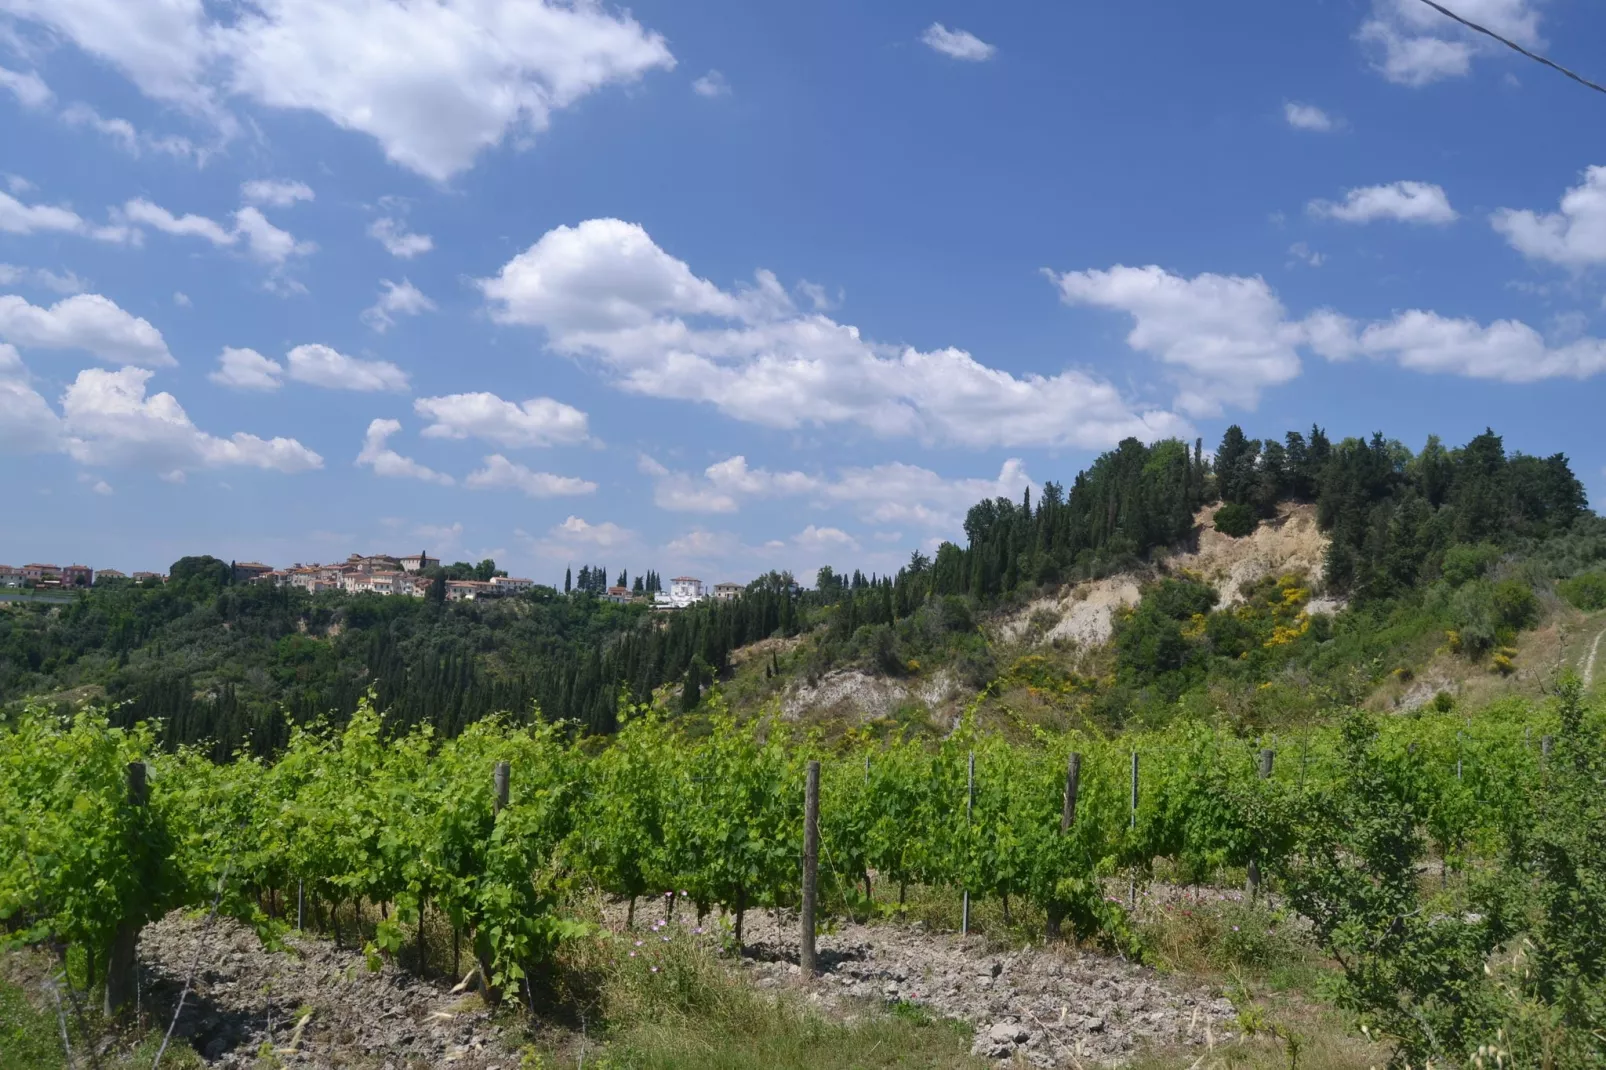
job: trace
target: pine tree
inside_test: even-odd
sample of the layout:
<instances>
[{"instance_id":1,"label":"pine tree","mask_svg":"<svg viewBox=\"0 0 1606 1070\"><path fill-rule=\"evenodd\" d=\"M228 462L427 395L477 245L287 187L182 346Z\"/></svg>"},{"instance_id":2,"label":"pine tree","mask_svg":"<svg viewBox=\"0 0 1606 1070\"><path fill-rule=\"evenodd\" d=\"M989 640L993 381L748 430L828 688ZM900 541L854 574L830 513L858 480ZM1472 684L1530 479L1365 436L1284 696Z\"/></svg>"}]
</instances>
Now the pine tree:
<instances>
[{"instance_id":1,"label":"pine tree","mask_svg":"<svg viewBox=\"0 0 1606 1070\"><path fill-rule=\"evenodd\" d=\"M572 592L572 574L570 568L566 566L564 584L564 592L566 596Z\"/></svg>"}]
</instances>

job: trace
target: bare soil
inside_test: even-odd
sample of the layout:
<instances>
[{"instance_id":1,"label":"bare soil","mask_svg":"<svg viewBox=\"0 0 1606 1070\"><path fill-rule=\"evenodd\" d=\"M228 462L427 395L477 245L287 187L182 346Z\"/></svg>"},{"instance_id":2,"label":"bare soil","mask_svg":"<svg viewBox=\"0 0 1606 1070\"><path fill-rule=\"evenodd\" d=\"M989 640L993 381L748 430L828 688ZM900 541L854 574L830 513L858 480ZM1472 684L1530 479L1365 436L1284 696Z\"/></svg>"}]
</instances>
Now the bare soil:
<instances>
[{"instance_id":1,"label":"bare soil","mask_svg":"<svg viewBox=\"0 0 1606 1070\"><path fill-rule=\"evenodd\" d=\"M998 1060L1017 1059L1041 1067L1118 1065L1143 1049L1203 1050L1234 1037L1236 1008L1217 991L1115 957L1082 951L1067 945L1000 950L983 937L927 931L917 926L836 921L816 938L821 978L805 987L798 964L799 927L796 912L784 910L778 913L750 911L744 920L744 949L739 968L761 989L802 989L806 999L838 1018L852 1017L870 1003L914 1005L936 1017L957 1019L975 1027L973 1053ZM715 914L701 924L705 934L729 929L732 919ZM637 929L647 929L663 920L638 907ZM688 930L699 926L684 910L667 925ZM624 928L623 905L604 912L611 927Z\"/></svg>"},{"instance_id":2,"label":"bare soil","mask_svg":"<svg viewBox=\"0 0 1606 1070\"><path fill-rule=\"evenodd\" d=\"M139 940L143 999L170 1015L193 961L199 965L174 1034L220 1068L273 1065L399 1069L449 1066L472 1070L511 1069L519 1064L513 1045L504 1042L479 997L451 994L449 982L433 983L418 979L387 963L375 973L357 951L337 949L326 938L291 934L283 951L267 951L253 930L220 916L210 925L178 912L146 927Z\"/></svg>"}]
</instances>

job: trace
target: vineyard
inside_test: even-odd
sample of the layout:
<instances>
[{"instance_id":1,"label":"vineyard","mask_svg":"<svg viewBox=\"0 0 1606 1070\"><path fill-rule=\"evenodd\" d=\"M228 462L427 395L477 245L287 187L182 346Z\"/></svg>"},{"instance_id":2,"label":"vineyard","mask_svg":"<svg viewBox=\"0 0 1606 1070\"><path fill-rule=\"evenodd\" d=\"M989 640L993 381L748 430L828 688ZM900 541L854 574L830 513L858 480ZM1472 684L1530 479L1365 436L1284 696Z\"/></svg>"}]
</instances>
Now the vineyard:
<instances>
[{"instance_id":1,"label":"vineyard","mask_svg":"<svg viewBox=\"0 0 1606 1070\"><path fill-rule=\"evenodd\" d=\"M489 718L446 740L422 728L394 737L368 702L343 728L297 728L282 756L217 764L198 751L162 752L148 727L113 728L103 714L29 711L0 730L0 914L8 942L53 945L89 984L101 977L112 1002L139 927L178 907L212 907L254 926L267 939L293 925L340 932L341 908L364 907L378 918L363 939L369 956L440 974L457 964L427 961L421 917L446 918L496 994L527 998L528 978L588 927L564 912L575 891L592 889L629 902L671 891L671 909L730 915L738 945L748 911L798 903L806 763L821 760L819 880L826 909L894 909L911 884L1030 907L1068 936L1142 956L1122 894L1163 869L1170 881L1202 882L1256 875L1296 907L1335 955L1384 933L1401 970L1413 940L1483 962L1524 926L1525 905L1506 887L1506 913L1452 926L1442 904L1432 926L1410 905L1437 886L1456 903L1509 863L1514 844L1540 842L1563 754L1586 780L1598 772L1575 688L1554 712L1510 702L1470 719L1438 712L1377 723L1355 713L1334 727L1248 740L1191 721L1111 739L1073 732L1016 744L963 726L941 743L797 738L778 724L718 717L700 739L644 709L623 712L620 733L604 742L553 724L526 726ZM1410 1023L1421 1007L1384 1014L1416 980L1350 973L1353 1009L1415 1053L1428 1043ZM1430 1041L1442 1047L1495 1021L1464 1014ZM1428 843L1439 864L1420 880Z\"/></svg>"}]
</instances>

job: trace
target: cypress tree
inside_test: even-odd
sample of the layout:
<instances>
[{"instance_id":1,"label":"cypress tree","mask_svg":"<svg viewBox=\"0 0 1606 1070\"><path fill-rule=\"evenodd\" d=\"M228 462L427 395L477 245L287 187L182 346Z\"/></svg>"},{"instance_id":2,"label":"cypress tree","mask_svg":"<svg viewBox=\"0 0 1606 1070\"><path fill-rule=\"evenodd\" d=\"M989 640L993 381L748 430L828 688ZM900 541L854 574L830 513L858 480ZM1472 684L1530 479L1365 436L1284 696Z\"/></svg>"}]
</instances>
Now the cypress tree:
<instances>
[{"instance_id":1,"label":"cypress tree","mask_svg":"<svg viewBox=\"0 0 1606 1070\"><path fill-rule=\"evenodd\" d=\"M681 708L683 712L691 712L700 704L701 692L700 674L697 660L693 659L692 663L688 665L680 699Z\"/></svg>"}]
</instances>

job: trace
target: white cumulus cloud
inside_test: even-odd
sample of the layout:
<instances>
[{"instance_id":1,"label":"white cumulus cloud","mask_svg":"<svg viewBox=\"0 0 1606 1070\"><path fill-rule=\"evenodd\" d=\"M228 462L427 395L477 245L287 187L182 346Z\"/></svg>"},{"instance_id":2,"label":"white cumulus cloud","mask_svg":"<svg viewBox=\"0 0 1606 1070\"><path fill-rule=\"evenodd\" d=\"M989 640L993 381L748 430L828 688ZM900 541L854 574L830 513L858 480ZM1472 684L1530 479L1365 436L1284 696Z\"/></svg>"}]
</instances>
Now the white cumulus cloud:
<instances>
[{"instance_id":1,"label":"white cumulus cloud","mask_svg":"<svg viewBox=\"0 0 1606 1070\"><path fill-rule=\"evenodd\" d=\"M1298 348L1305 336L1301 325L1289 322L1283 305L1263 278L1201 274L1189 280L1152 265L1049 274L1065 301L1127 312L1135 323L1126 341L1133 349L1150 354L1172 368L1180 391L1175 402L1182 411L1197 416L1217 416L1228 406L1253 409L1264 389L1293 380L1301 371Z\"/></svg>"},{"instance_id":2,"label":"white cumulus cloud","mask_svg":"<svg viewBox=\"0 0 1606 1070\"><path fill-rule=\"evenodd\" d=\"M1284 103L1284 113L1287 124L1296 129L1319 132L1330 132L1336 128L1336 122L1322 109L1316 106L1304 103L1289 101Z\"/></svg>"},{"instance_id":3,"label":"white cumulus cloud","mask_svg":"<svg viewBox=\"0 0 1606 1070\"><path fill-rule=\"evenodd\" d=\"M292 256L305 256L316 250L316 243L298 240L288 232L274 225L264 217L260 210L253 206L247 206L235 212L235 233L245 244L253 258L270 265L281 265Z\"/></svg>"},{"instance_id":4,"label":"white cumulus cloud","mask_svg":"<svg viewBox=\"0 0 1606 1070\"><path fill-rule=\"evenodd\" d=\"M1019 500L1026 489L1036 489L1019 458L1005 460L996 478L949 478L927 468L900 462L840 469L833 477L796 471L777 471L751 466L741 454L708 466L698 475L670 470L650 458L642 457L641 470L654 478L654 503L668 511L714 514L736 512L746 499L803 498L815 509L845 508L866 522L909 524L943 534L957 534L965 511L979 499L1002 497Z\"/></svg>"},{"instance_id":5,"label":"white cumulus cloud","mask_svg":"<svg viewBox=\"0 0 1606 1070\"><path fill-rule=\"evenodd\" d=\"M219 246L229 246L237 239L235 234L210 218L190 213L179 217L158 205L143 199L135 199L126 203L123 208L123 216L131 223L152 228L174 236L187 237L197 237Z\"/></svg>"},{"instance_id":6,"label":"white cumulus cloud","mask_svg":"<svg viewBox=\"0 0 1606 1070\"><path fill-rule=\"evenodd\" d=\"M314 192L305 182L288 180L261 179L248 181L242 184L241 191L242 199L250 204L285 207L302 200L311 201L315 198Z\"/></svg>"},{"instance_id":7,"label":"white cumulus cloud","mask_svg":"<svg viewBox=\"0 0 1606 1070\"><path fill-rule=\"evenodd\" d=\"M920 40L935 51L958 60L974 62L989 60L996 54L996 47L983 41L968 31L948 28L940 23L934 23L922 33Z\"/></svg>"},{"instance_id":8,"label":"white cumulus cloud","mask_svg":"<svg viewBox=\"0 0 1606 1070\"><path fill-rule=\"evenodd\" d=\"M1210 406L1234 403L1240 395L1297 372L1301 348L1335 361L1361 356L1390 360L1415 371L1518 383L1557 378L1584 379L1606 372L1606 341L1582 336L1548 340L1537 330L1516 320L1500 320L1487 325L1422 310L1406 311L1386 320L1363 324L1325 308L1293 320L1264 280L1210 276L1187 280L1152 267L1144 269L1120 268L1108 273L1089 273L1097 284L1078 283L1078 293L1092 294L1098 303L1128 310L1137 322L1127 344L1187 369L1179 404L1186 411L1207 412Z\"/></svg>"},{"instance_id":9,"label":"white cumulus cloud","mask_svg":"<svg viewBox=\"0 0 1606 1070\"><path fill-rule=\"evenodd\" d=\"M382 333L394 324L394 318L399 315L411 316L435 310L436 304L405 278L399 283L387 279L381 281L381 293L375 304L364 311L360 318L373 329Z\"/></svg>"},{"instance_id":10,"label":"white cumulus cloud","mask_svg":"<svg viewBox=\"0 0 1606 1070\"><path fill-rule=\"evenodd\" d=\"M475 489L498 489L517 490L532 498L587 495L599 489L596 483L577 478L534 471L499 454L484 457L484 467L473 472L465 479L465 485Z\"/></svg>"},{"instance_id":11,"label":"white cumulus cloud","mask_svg":"<svg viewBox=\"0 0 1606 1070\"><path fill-rule=\"evenodd\" d=\"M408 259L429 251L434 247L430 236L408 232L403 224L393 218L383 217L374 221L368 228L369 236L379 241L390 254L399 258Z\"/></svg>"},{"instance_id":12,"label":"white cumulus cloud","mask_svg":"<svg viewBox=\"0 0 1606 1070\"><path fill-rule=\"evenodd\" d=\"M33 387L17 350L9 344L0 343L0 453L13 454L21 453L52 452L61 449L62 439L60 420L49 404Z\"/></svg>"},{"instance_id":13,"label":"white cumulus cloud","mask_svg":"<svg viewBox=\"0 0 1606 1070\"><path fill-rule=\"evenodd\" d=\"M1484 325L1470 319L1446 317L1423 310L1409 310L1387 321L1374 323L1332 345L1330 355L1340 358L1358 355L1393 360L1408 369L1431 374L1446 374L1511 383L1525 383L1557 378L1585 379L1606 372L1606 340L1584 337L1553 345L1532 327L1517 320L1500 320Z\"/></svg>"},{"instance_id":14,"label":"white cumulus cloud","mask_svg":"<svg viewBox=\"0 0 1606 1070\"><path fill-rule=\"evenodd\" d=\"M529 550L543 559L555 562L570 562L587 559L594 551L630 550L633 554L641 548L641 540L637 532L611 522L592 523L579 516L570 514L563 522L554 525L543 535L535 535L518 528L515 533L527 546Z\"/></svg>"},{"instance_id":15,"label":"white cumulus cloud","mask_svg":"<svg viewBox=\"0 0 1606 1070\"><path fill-rule=\"evenodd\" d=\"M541 327L555 352L592 358L608 370L620 388L647 396L704 402L739 420L780 428L857 425L878 434L971 446L1063 445L1097 449L1131 435L1149 440L1186 429L1186 422L1171 412L1135 409L1113 385L1077 370L1019 375L984 365L957 348L926 351L868 341L854 328L818 312L801 312L773 274L760 270L751 286L725 291L658 247L641 226L614 219L596 219L550 231L479 285L497 322Z\"/></svg>"},{"instance_id":16,"label":"white cumulus cloud","mask_svg":"<svg viewBox=\"0 0 1606 1070\"><path fill-rule=\"evenodd\" d=\"M121 216L127 223L160 231L177 237L198 237L218 247L242 246L252 258L271 266L282 266L291 256L306 256L317 249L314 243L302 241L268 221L257 207L247 206L235 212L233 228L227 227L211 218L195 214L176 215L165 208L144 199L135 199L126 203L121 210Z\"/></svg>"},{"instance_id":17,"label":"white cumulus cloud","mask_svg":"<svg viewBox=\"0 0 1606 1070\"><path fill-rule=\"evenodd\" d=\"M136 239L137 235L125 226L117 225L98 226L89 223L71 209L59 206L25 204L9 194L0 191L0 231L24 235L39 232L62 232L76 234L114 243L125 243Z\"/></svg>"},{"instance_id":18,"label":"white cumulus cloud","mask_svg":"<svg viewBox=\"0 0 1606 1070\"><path fill-rule=\"evenodd\" d=\"M1454 222L1458 217L1443 189L1438 185L1415 181L1400 181L1382 185L1350 189L1341 203L1315 199L1307 205L1307 211L1316 218L1326 218L1348 223L1367 223L1379 220L1394 220L1407 223L1443 225Z\"/></svg>"},{"instance_id":19,"label":"white cumulus cloud","mask_svg":"<svg viewBox=\"0 0 1606 1070\"><path fill-rule=\"evenodd\" d=\"M40 108L51 102L54 96L48 85L34 72L20 72L0 67L0 88L9 91L22 106L29 108Z\"/></svg>"},{"instance_id":20,"label":"white cumulus cloud","mask_svg":"<svg viewBox=\"0 0 1606 1070\"><path fill-rule=\"evenodd\" d=\"M68 126L92 129L110 140L126 153L135 157L151 152L204 163L211 151L201 148L189 139L179 135L156 135L138 129L129 121L123 118L102 116L97 110L81 102L70 105L62 111L61 118Z\"/></svg>"},{"instance_id":21,"label":"white cumulus cloud","mask_svg":"<svg viewBox=\"0 0 1606 1070\"><path fill-rule=\"evenodd\" d=\"M675 559L705 561L717 560L726 561L738 554L751 553L750 548L744 547L736 536L727 532L711 532L700 529L694 529L670 541L664 547L665 552Z\"/></svg>"},{"instance_id":22,"label":"white cumulus cloud","mask_svg":"<svg viewBox=\"0 0 1606 1070\"><path fill-rule=\"evenodd\" d=\"M131 315L106 297L96 294L79 294L64 299L47 308L32 305L16 295L0 295L0 339L25 348L60 349L80 349L111 363L162 367L176 364L160 332L145 319Z\"/></svg>"},{"instance_id":23,"label":"white cumulus cloud","mask_svg":"<svg viewBox=\"0 0 1606 1070\"><path fill-rule=\"evenodd\" d=\"M693 91L698 95L707 98L712 98L729 95L731 91L726 77L716 69L712 69L692 82Z\"/></svg>"},{"instance_id":24,"label":"white cumulus cloud","mask_svg":"<svg viewBox=\"0 0 1606 1070\"><path fill-rule=\"evenodd\" d=\"M0 286L14 286L18 285L35 286L61 294L69 295L84 292L88 284L73 271L58 272L48 269L27 267L4 263L0 263Z\"/></svg>"},{"instance_id":25,"label":"white cumulus cloud","mask_svg":"<svg viewBox=\"0 0 1606 1070\"><path fill-rule=\"evenodd\" d=\"M552 537L581 543L601 548L607 548L629 543L635 539L635 533L612 522L591 523L575 515L570 515L561 523L553 527L550 533Z\"/></svg>"},{"instance_id":26,"label":"white cumulus cloud","mask_svg":"<svg viewBox=\"0 0 1606 1070\"><path fill-rule=\"evenodd\" d=\"M355 463L372 469L376 474L384 477L416 479L441 485L451 485L455 482L451 476L433 470L390 449L386 440L401 430L400 422L393 419L374 419L367 429L363 444Z\"/></svg>"},{"instance_id":27,"label":"white cumulus cloud","mask_svg":"<svg viewBox=\"0 0 1606 1070\"><path fill-rule=\"evenodd\" d=\"M1417 0L1373 0L1371 12L1356 36L1371 55L1374 68L1392 83L1416 87L1469 73L1474 57L1498 53L1499 47ZM1450 6L1459 14L1533 50L1545 45L1539 31L1539 13L1533 0L1455 0Z\"/></svg>"},{"instance_id":28,"label":"white cumulus cloud","mask_svg":"<svg viewBox=\"0 0 1606 1070\"><path fill-rule=\"evenodd\" d=\"M1580 184L1565 191L1557 213L1539 214L1529 210L1501 209L1494 213L1491 221L1495 229L1505 237L1512 247L1528 258L1575 268L1606 262L1606 167L1594 166L1587 169Z\"/></svg>"},{"instance_id":29,"label":"white cumulus cloud","mask_svg":"<svg viewBox=\"0 0 1606 1070\"><path fill-rule=\"evenodd\" d=\"M1288 249L1289 256L1311 267L1320 267L1326 260L1325 255L1310 248L1306 242L1294 242Z\"/></svg>"},{"instance_id":30,"label":"white cumulus cloud","mask_svg":"<svg viewBox=\"0 0 1606 1070\"><path fill-rule=\"evenodd\" d=\"M208 6L197 0L4 0L3 9L14 17L41 23L122 72L148 96L208 118L227 132L240 125L228 112L228 99L239 96L268 107L313 112L342 128L374 137L390 161L442 182L470 166L483 149L546 129L553 115L603 87L632 83L651 71L675 66L664 38L598 2L447 0L401 3L382 0L257 0L245 5Z\"/></svg>"},{"instance_id":31,"label":"white cumulus cloud","mask_svg":"<svg viewBox=\"0 0 1606 1070\"><path fill-rule=\"evenodd\" d=\"M152 371L131 367L114 371L91 369L82 370L61 399L67 452L81 463L99 466L138 466L169 474L200 468L243 466L294 473L323 467L323 458L292 438L265 439L240 431L225 439L198 430L171 393L146 394Z\"/></svg>"},{"instance_id":32,"label":"white cumulus cloud","mask_svg":"<svg viewBox=\"0 0 1606 1070\"><path fill-rule=\"evenodd\" d=\"M840 529L832 527L820 527L810 524L792 538L794 543L804 551L823 553L842 550L858 550L860 546L858 540Z\"/></svg>"},{"instance_id":33,"label":"white cumulus cloud","mask_svg":"<svg viewBox=\"0 0 1606 1070\"><path fill-rule=\"evenodd\" d=\"M348 356L322 344L305 344L294 347L287 356L289 379L325 388L358 391L405 391L409 385L409 376L393 363L381 361L368 361Z\"/></svg>"},{"instance_id":34,"label":"white cumulus cloud","mask_svg":"<svg viewBox=\"0 0 1606 1070\"><path fill-rule=\"evenodd\" d=\"M588 439L588 416L580 410L550 398L538 397L517 403L505 400L487 391L416 399L414 403L415 413L431 422L422 433L426 437L457 439L476 438L509 448L546 446L581 443Z\"/></svg>"},{"instance_id":35,"label":"white cumulus cloud","mask_svg":"<svg viewBox=\"0 0 1606 1070\"><path fill-rule=\"evenodd\" d=\"M257 391L276 391L282 384L284 369L282 365L250 348L225 347L219 358L219 367L210 373L208 377L212 382L234 389Z\"/></svg>"}]
</instances>

